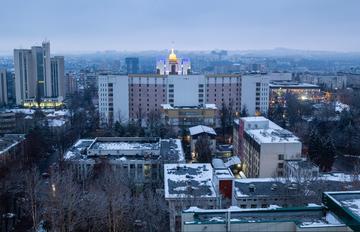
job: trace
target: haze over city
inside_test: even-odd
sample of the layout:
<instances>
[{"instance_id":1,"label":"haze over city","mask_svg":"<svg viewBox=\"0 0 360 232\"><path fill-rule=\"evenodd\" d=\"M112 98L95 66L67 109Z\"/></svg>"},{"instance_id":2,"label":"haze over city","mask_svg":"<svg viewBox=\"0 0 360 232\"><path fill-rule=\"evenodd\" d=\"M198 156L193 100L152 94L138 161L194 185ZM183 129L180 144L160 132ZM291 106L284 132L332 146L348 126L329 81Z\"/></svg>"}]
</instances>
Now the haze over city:
<instances>
[{"instance_id":1,"label":"haze over city","mask_svg":"<svg viewBox=\"0 0 360 232\"><path fill-rule=\"evenodd\" d=\"M360 2L356 0L341 1L337 0L272 0L237 0L215 1L202 0L192 1L188 0L178 1L156 0L129 0L121 1L113 0L95 1L79 0L75 1L69 0L56 1L38 0L5 0L1 2L1 9L7 9L0 14L1 35L0 40L0 54L11 54L13 48L29 47L37 42L46 39L51 40L54 53L66 53L89 52L111 50L125 51L159 50L167 49L173 46L180 50L203 50L220 49L237 50L285 48L307 50L320 50L350 52L360 51L360 33L358 8L360 10Z\"/></svg>"},{"instance_id":2,"label":"haze over city","mask_svg":"<svg viewBox=\"0 0 360 232\"><path fill-rule=\"evenodd\" d=\"M360 0L55 0L0 0L0 232L171 232L288 231L293 232L360 231Z\"/></svg>"}]
</instances>

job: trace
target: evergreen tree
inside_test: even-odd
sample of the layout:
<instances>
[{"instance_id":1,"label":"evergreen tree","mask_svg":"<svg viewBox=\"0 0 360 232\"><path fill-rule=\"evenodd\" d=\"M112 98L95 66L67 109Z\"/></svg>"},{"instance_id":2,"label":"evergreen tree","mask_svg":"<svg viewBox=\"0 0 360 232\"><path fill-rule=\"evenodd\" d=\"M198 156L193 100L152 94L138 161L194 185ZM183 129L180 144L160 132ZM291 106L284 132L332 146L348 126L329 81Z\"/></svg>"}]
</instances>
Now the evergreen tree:
<instances>
[{"instance_id":1,"label":"evergreen tree","mask_svg":"<svg viewBox=\"0 0 360 232\"><path fill-rule=\"evenodd\" d=\"M319 134L317 130L313 130L311 134L310 133L309 148L309 156L312 161L319 166L320 170L326 172L331 171L332 166L335 160L335 156L336 150L332 140L330 136L323 137Z\"/></svg>"},{"instance_id":2,"label":"evergreen tree","mask_svg":"<svg viewBox=\"0 0 360 232\"><path fill-rule=\"evenodd\" d=\"M247 107L246 106L245 104L241 111L240 116L241 117L248 117L249 116Z\"/></svg>"},{"instance_id":3,"label":"evergreen tree","mask_svg":"<svg viewBox=\"0 0 360 232\"><path fill-rule=\"evenodd\" d=\"M198 159L197 157L198 162L203 163L211 163L212 161L212 152L210 148L210 143L209 136L205 135L200 135L202 136L199 136L195 144L195 152L197 153Z\"/></svg>"}]
</instances>

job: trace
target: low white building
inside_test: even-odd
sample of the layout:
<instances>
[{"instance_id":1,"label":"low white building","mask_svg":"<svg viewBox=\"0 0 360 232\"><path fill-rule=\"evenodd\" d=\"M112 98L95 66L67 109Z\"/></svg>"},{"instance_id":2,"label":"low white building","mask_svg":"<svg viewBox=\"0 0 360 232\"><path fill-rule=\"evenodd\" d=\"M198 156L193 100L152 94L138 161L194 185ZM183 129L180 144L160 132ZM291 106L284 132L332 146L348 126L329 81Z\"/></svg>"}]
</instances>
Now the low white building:
<instances>
[{"instance_id":1,"label":"low white building","mask_svg":"<svg viewBox=\"0 0 360 232\"><path fill-rule=\"evenodd\" d=\"M242 170L246 176L252 178L265 177L284 176L284 161L287 160L299 159L301 157L302 145L299 139L290 132L282 128L264 117L245 117L235 121L235 126L239 128L236 144L239 149L239 153L242 163Z\"/></svg>"}]
</instances>

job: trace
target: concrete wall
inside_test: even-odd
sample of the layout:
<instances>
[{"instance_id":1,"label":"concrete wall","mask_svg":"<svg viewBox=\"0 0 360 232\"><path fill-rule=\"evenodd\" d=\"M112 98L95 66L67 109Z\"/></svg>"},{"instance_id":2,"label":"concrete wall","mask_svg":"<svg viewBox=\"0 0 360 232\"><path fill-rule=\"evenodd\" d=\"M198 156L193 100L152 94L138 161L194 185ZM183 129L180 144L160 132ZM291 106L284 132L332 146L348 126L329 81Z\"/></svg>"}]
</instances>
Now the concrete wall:
<instances>
[{"instance_id":1,"label":"concrete wall","mask_svg":"<svg viewBox=\"0 0 360 232\"><path fill-rule=\"evenodd\" d=\"M300 158L302 146L301 142L296 143L277 143L261 144L260 159L260 169L259 178L277 176L278 171L282 171L284 174L284 168L278 170L278 163L283 163L284 167L284 160L279 160L279 154L283 154L285 159L293 159Z\"/></svg>"}]
</instances>

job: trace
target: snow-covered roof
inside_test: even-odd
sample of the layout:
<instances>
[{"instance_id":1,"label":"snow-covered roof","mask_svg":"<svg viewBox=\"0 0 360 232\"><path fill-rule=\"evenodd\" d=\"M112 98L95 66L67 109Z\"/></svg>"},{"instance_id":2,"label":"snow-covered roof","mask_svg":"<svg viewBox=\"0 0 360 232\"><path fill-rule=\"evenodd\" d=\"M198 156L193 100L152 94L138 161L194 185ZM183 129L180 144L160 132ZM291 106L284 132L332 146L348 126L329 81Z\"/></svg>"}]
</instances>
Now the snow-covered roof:
<instances>
[{"instance_id":1,"label":"snow-covered roof","mask_svg":"<svg viewBox=\"0 0 360 232\"><path fill-rule=\"evenodd\" d=\"M164 178L165 198L170 199L178 198L183 199L187 198L202 197L200 198L209 197L213 198L217 196L213 184L213 169L210 163L193 163L191 164L164 164Z\"/></svg>"},{"instance_id":2,"label":"snow-covered roof","mask_svg":"<svg viewBox=\"0 0 360 232\"><path fill-rule=\"evenodd\" d=\"M230 170L226 168L224 169L218 169L214 170L214 173L218 179L233 179L234 177L231 171L232 170Z\"/></svg>"},{"instance_id":3,"label":"snow-covered roof","mask_svg":"<svg viewBox=\"0 0 360 232\"><path fill-rule=\"evenodd\" d=\"M222 169L226 168L226 167L223 160L219 158L216 158L212 159L212 164L215 170L216 169Z\"/></svg>"},{"instance_id":4,"label":"snow-covered roof","mask_svg":"<svg viewBox=\"0 0 360 232\"><path fill-rule=\"evenodd\" d=\"M268 121L268 119L262 116L254 116L252 117L242 117L241 120L245 122L249 122L260 121Z\"/></svg>"},{"instance_id":5,"label":"snow-covered roof","mask_svg":"<svg viewBox=\"0 0 360 232\"><path fill-rule=\"evenodd\" d=\"M160 148L159 143L146 143L136 142L132 143L128 142L123 142L117 141L111 142L99 141L95 141L94 144L88 149L108 150L157 150Z\"/></svg>"},{"instance_id":6,"label":"snow-covered roof","mask_svg":"<svg viewBox=\"0 0 360 232\"><path fill-rule=\"evenodd\" d=\"M245 117L240 119L244 121L244 129L247 134L255 140L258 144L265 143L301 143L298 137L297 137L291 132L282 128L276 124L262 116L260 117Z\"/></svg>"},{"instance_id":7,"label":"snow-covered roof","mask_svg":"<svg viewBox=\"0 0 360 232\"><path fill-rule=\"evenodd\" d=\"M161 107L166 110L181 109L209 109L216 110L218 109L215 104L205 104L204 106L198 105L200 106L173 106L170 104L161 104Z\"/></svg>"},{"instance_id":8,"label":"snow-covered roof","mask_svg":"<svg viewBox=\"0 0 360 232\"><path fill-rule=\"evenodd\" d=\"M341 112L345 110L346 111L348 111L350 108L350 106L346 104L344 104L338 101L336 101L335 104L335 112L341 113Z\"/></svg>"},{"instance_id":9,"label":"snow-covered roof","mask_svg":"<svg viewBox=\"0 0 360 232\"><path fill-rule=\"evenodd\" d=\"M217 104L205 104L205 108L208 109L212 109L217 110L218 109L216 105Z\"/></svg>"},{"instance_id":10,"label":"snow-covered roof","mask_svg":"<svg viewBox=\"0 0 360 232\"><path fill-rule=\"evenodd\" d=\"M94 139L80 139L65 153L64 158L65 160L76 159L74 158L79 158L82 156L86 157L86 152L85 150L96 140Z\"/></svg>"},{"instance_id":11,"label":"snow-covered roof","mask_svg":"<svg viewBox=\"0 0 360 232\"><path fill-rule=\"evenodd\" d=\"M61 119L48 119L48 123L49 127L59 127L63 126L66 122L65 120Z\"/></svg>"},{"instance_id":12,"label":"snow-covered roof","mask_svg":"<svg viewBox=\"0 0 360 232\"><path fill-rule=\"evenodd\" d=\"M200 224L225 223L229 221L232 223L249 223L276 222L280 223L285 222L287 223L291 221L295 223L299 228L305 227L309 228L316 227L335 227L342 226L347 227L330 211L326 211L322 206L311 206L299 208L282 208L276 205L271 205L267 208L253 208L245 209L233 206L227 209L202 209L195 207L191 207L188 209L183 211L183 213L194 213L192 217L187 216L184 225L196 224Z\"/></svg>"},{"instance_id":13,"label":"snow-covered roof","mask_svg":"<svg viewBox=\"0 0 360 232\"><path fill-rule=\"evenodd\" d=\"M105 155L113 160L126 161L144 159L157 159L162 158L164 163L181 163L185 162L185 158L180 139L167 139L161 140L157 138L129 138L110 137L106 138L86 139L79 139L64 155L65 160L93 159L97 155ZM148 155L151 154L151 157Z\"/></svg>"},{"instance_id":14,"label":"snow-covered roof","mask_svg":"<svg viewBox=\"0 0 360 232\"><path fill-rule=\"evenodd\" d=\"M185 156L180 139L162 139L161 142L161 155L165 163L173 163L177 162L181 163L185 162Z\"/></svg>"},{"instance_id":15,"label":"snow-covered roof","mask_svg":"<svg viewBox=\"0 0 360 232\"><path fill-rule=\"evenodd\" d=\"M237 156L232 156L228 158L224 163L226 167L230 167L237 164L240 164L241 162L240 158Z\"/></svg>"},{"instance_id":16,"label":"snow-covered roof","mask_svg":"<svg viewBox=\"0 0 360 232\"><path fill-rule=\"evenodd\" d=\"M31 115L35 113L35 110L31 109L20 108L18 109L11 109L7 110L7 112L22 113L27 115Z\"/></svg>"},{"instance_id":17,"label":"snow-covered roof","mask_svg":"<svg viewBox=\"0 0 360 232\"><path fill-rule=\"evenodd\" d=\"M293 189L289 188L289 183L299 183L299 179L283 178L247 178L243 179L235 179L235 197L248 197L253 195L272 196L270 195L284 194L284 191L292 191L296 194L296 188ZM333 191L339 188L343 185L345 186L349 184L353 180L352 176L347 174L341 173L330 173L328 174L321 174L311 182L315 185L325 183L323 191ZM250 190L250 186L254 186L254 190Z\"/></svg>"},{"instance_id":18,"label":"snow-covered roof","mask_svg":"<svg viewBox=\"0 0 360 232\"><path fill-rule=\"evenodd\" d=\"M213 135L216 135L216 133L214 129L210 127L202 125L198 125L198 126L191 127L189 128L190 134L191 136L200 134L205 133Z\"/></svg>"},{"instance_id":19,"label":"snow-covered roof","mask_svg":"<svg viewBox=\"0 0 360 232\"><path fill-rule=\"evenodd\" d=\"M312 84L308 83L303 83L287 81L272 81L274 82L270 82L269 85L270 88L282 88L287 89L285 88L300 89L316 89L320 90L320 87L317 85Z\"/></svg>"}]
</instances>

